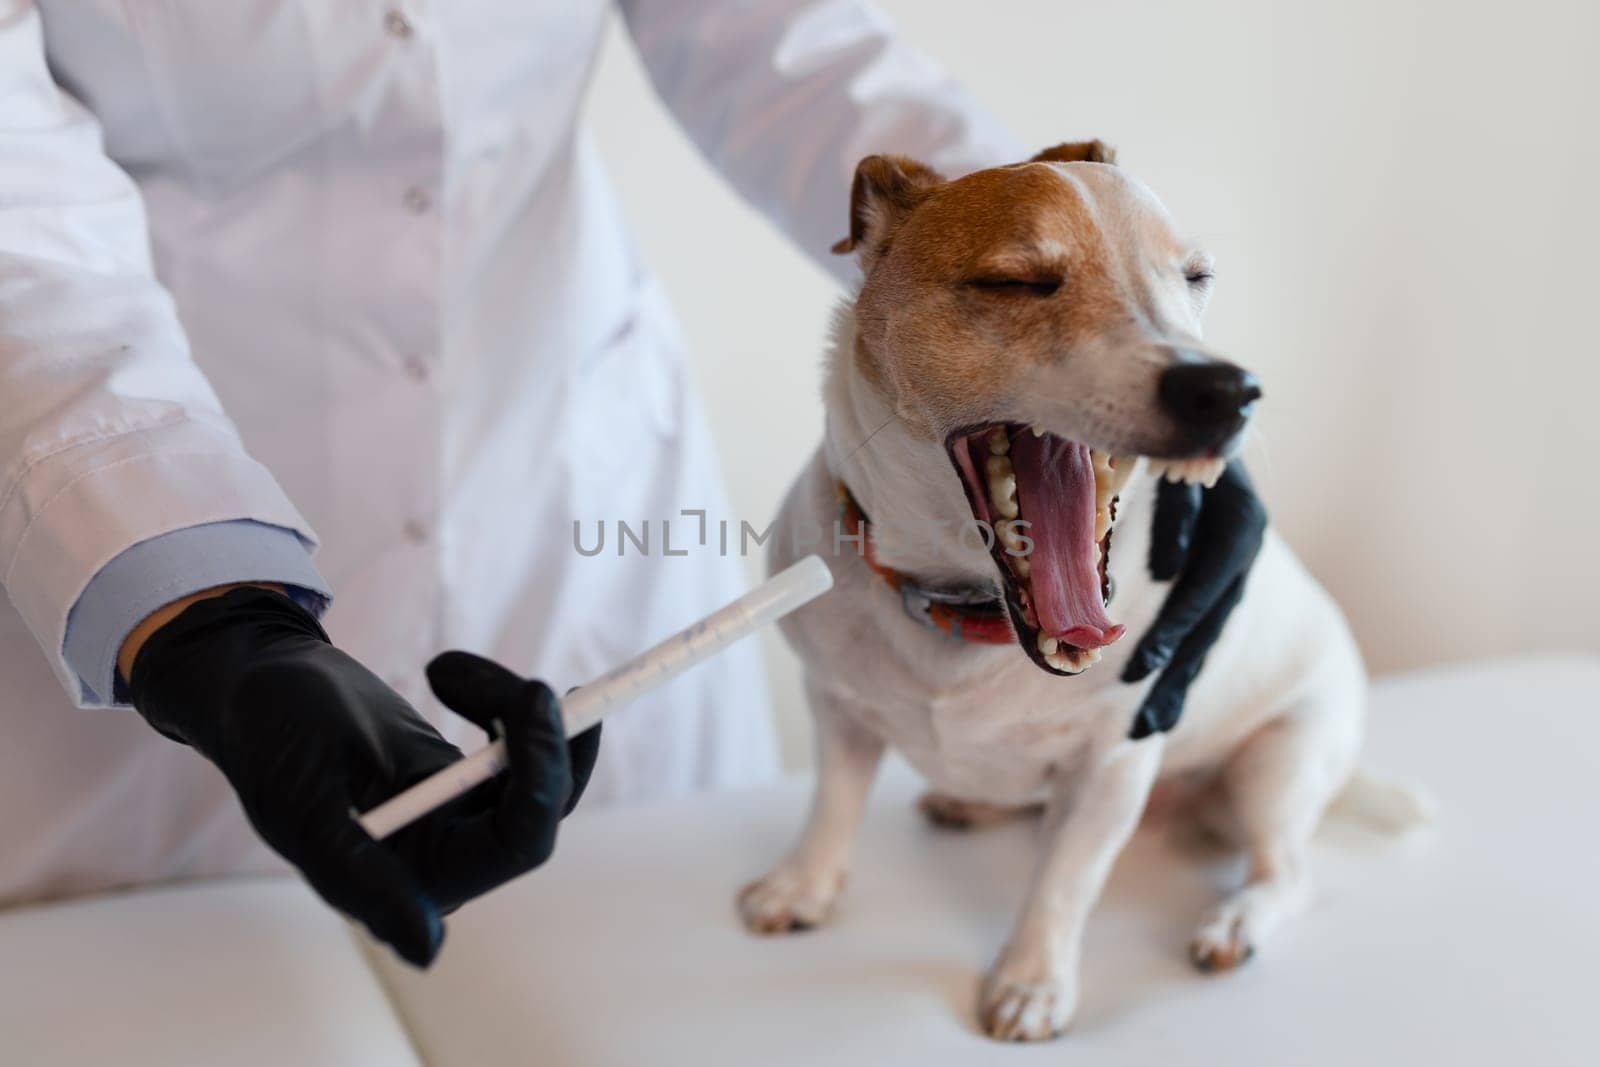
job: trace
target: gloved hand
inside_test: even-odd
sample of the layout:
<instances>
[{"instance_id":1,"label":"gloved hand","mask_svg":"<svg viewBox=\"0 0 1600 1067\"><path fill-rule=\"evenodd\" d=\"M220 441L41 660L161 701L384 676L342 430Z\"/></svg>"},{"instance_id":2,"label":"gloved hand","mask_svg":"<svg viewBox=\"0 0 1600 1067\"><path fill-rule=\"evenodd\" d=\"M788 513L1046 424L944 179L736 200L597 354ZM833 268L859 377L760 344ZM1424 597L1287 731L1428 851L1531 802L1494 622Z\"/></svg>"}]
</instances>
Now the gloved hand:
<instances>
[{"instance_id":1,"label":"gloved hand","mask_svg":"<svg viewBox=\"0 0 1600 1067\"><path fill-rule=\"evenodd\" d=\"M137 655L128 682L134 705L158 732L196 748L223 771L260 837L300 871L326 902L359 921L411 963L424 967L437 955L444 934L441 914L543 863L553 851L558 821L577 804L598 752L599 726L567 743L556 697L542 683L524 680L490 661L462 652L447 652L428 664L428 680L441 702L507 743L507 771L378 843L355 822L356 816L463 756L387 685L332 644L315 618L281 593L247 586L194 603L149 637Z\"/></svg>"},{"instance_id":2,"label":"gloved hand","mask_svg":"<svg viewBox=\"0 0 1600 1067\"><path fill-rule=\"evenodd\" d=\"M1161 671L1136 716L1129 736L1136 739L1172 729L1180 719L1189 687L1243 592L1244 584L1262 544L1268 516L1241 462L1233 461L1212 489L1161 480L1158 489L1149 565L1153 579L1164 582L1177 579L1159 613L1124 669L1123 680L1131 684Z\"/></svg>"}]
</instances>

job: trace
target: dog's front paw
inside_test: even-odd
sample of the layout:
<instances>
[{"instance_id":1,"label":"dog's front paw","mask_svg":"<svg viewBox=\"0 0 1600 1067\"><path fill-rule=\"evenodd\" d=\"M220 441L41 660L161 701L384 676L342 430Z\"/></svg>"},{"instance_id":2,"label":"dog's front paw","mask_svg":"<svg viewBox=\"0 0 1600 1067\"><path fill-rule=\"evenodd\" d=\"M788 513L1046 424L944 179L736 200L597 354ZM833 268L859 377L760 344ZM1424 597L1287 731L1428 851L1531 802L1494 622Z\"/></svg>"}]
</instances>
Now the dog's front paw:
<instances>
[{"instance_id":1,"label":"dog's front paw","mask_svg":"<svg viewBox=\"0 0 1600 1067\"><path fill-rule=\"evenodd\" d=\"M1198 970L1207 973L1217 973L1234 969L1249 961L1255 955L1257 938L1248 908L1242 907L1232 900L1219 906L1205 918L1191 941L1189 951L1191 961Z\"/></svg>"},{"instance_id":2,"label":"dog's front paw","mask_svg":"<svg viewBox=\"0 0 1600 1067\"><path fill-rule=\"evenodd\" d=\"M843 887L845 876L843 871L817 873L783 864L761 879L745 887L738 896L738 907L747 929L759 934L779 933L811 929L824 921Z\"/></svg>"},{"instance_id":3,"label":"dog's front paw","mask_svg":"<svg viewBox=\"0 0 1600 1067\"><path fill-rule=\"evenodd\" d=\"M1004 956L989 973L982 986L979 1013L981 1025L990 1037L1003 1041L1041 1041L1057 1037L1068 1028L1077 1005L1077 981L1074 974L1060 972L1045 965L1042 961L1015 962Z\"/></svg>"}]
</instances>

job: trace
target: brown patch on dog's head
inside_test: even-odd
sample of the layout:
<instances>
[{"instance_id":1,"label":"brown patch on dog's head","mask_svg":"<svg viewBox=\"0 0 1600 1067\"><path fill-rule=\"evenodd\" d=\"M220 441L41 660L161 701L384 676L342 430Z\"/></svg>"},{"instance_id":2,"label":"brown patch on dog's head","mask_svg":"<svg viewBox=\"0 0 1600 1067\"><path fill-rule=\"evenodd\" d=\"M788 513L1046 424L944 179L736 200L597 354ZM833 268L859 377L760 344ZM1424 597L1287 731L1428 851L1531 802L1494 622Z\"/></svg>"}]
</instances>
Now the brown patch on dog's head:
<instances>
[{"instance_id":1,"label":"brown patch on dog's head","mask_svg":"<svg viewBox=\"0 0 1600 1067\"><path fill-rule=\"evenodd\" d=\"M1000 420L1032 422L1117 453L1168 454L1170 422L1158 408L1155 380L1182 349L1198 346L1199 316L1209 289L1209 272L1193 269L1199 253L1178 237L1164 208L1144 186L1113 164L1115 152L1099 140L1058 145L1023 163L983 170L949 182L921 163L894 156L868 156L857 169L852 192L851 233L834 250L856 252L866 276L855 306L855 363L862 376L885 393L903 422L920 436L939 441L955 427Z\"/></svg>"}]
</instances>

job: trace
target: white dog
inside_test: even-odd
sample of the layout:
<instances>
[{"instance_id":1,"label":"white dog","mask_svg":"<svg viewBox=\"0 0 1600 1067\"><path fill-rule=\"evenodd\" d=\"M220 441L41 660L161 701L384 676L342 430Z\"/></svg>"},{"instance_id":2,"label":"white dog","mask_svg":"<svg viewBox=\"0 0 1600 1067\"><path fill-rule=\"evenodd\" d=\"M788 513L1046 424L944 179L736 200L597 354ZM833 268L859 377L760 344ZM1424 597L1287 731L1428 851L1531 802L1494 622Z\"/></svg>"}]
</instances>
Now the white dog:
<instances>
[{"instance_id":1,"label":"white dog","mask_svg":"<svg viewBox=\"0 0 1600 1067\"><path fill-rule=\"evenodd\" d=\"M983 983L979 1015L993 1037L1043 1039L1064 1030L1077 1004L1080 946L1087 916L1158 781L1215 824L1228 824L1251 860L1248 883L1202 918L1190 948L1197 966L1214 971L1242 964L1307 896L1307 842L1328 804L1351 782L1363 729L1365 678L1358 652L1336 606L1270 530L1241 601L1194 685L1177 729L1136 741L1128 733L1147 686L1119 680L1135 637L1153 621L1167 591L1147 576L1153 483L1132 476L1139 463L1174 479L1213 481L1240 437L1259 391L1250 375L1208 353L1198 338L1211 284L1210 259L1177 236L1163 206L1095 143L1058 146L1028 162L947 181L915 161L877 156L862 161L854 181L850 235L835 250L857 253L866 276L857 298L838 315L825 392L826 439L786 499L771 564L785 567L801 545L855 533L863 515L873 531L865 559L848 539L832 559L836 591L785 622L785 633L802 658L817 731L818 784L810 819L795 849L739 898L746 925L760 933L802 929L822 921L842 888L865 799L885 744L893 744L935 785L929 813L960 823L1047 801L1044 853L1009 941ZM920 607L949 634L913 618L907 606ZM1404 821L1405 796L1386 801Z\"/></svg>"}]
</instances>

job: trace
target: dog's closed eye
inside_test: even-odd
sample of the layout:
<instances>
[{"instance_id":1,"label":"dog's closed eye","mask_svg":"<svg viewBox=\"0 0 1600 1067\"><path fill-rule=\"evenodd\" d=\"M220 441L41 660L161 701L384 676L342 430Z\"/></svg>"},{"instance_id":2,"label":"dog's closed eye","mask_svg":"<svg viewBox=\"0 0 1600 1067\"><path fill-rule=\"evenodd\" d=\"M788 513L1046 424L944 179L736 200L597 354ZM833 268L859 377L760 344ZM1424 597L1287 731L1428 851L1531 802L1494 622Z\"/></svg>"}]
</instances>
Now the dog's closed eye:
<instances>
[{"instance_id":1,"label":"dog's closed eye","mask_svg":"<svg viewBox=\"0 0 1600 1067\"><path fill-rule=\"evenodd\" d=\"M1042 297L1054 295L1065 281L1062 276L1036 276L1022 277L1000 276L981 276L966 280L966 286L977 291L994 295L1028 295Z\"/></svg>"},{"instance_id":2,"label":"dog's closed eye","mask_svg":"<svg viewBox=\"0 0 1600 1067\"><path fill-rule=\"evenodd\" d=\"M1214 262L1210 256L1203 253L1197 253L1189 258L1184 267L1184 272L1187 283L1192 287L1199 288L1208 287L1215 278Z\"/></svg>"}]
</instances>

